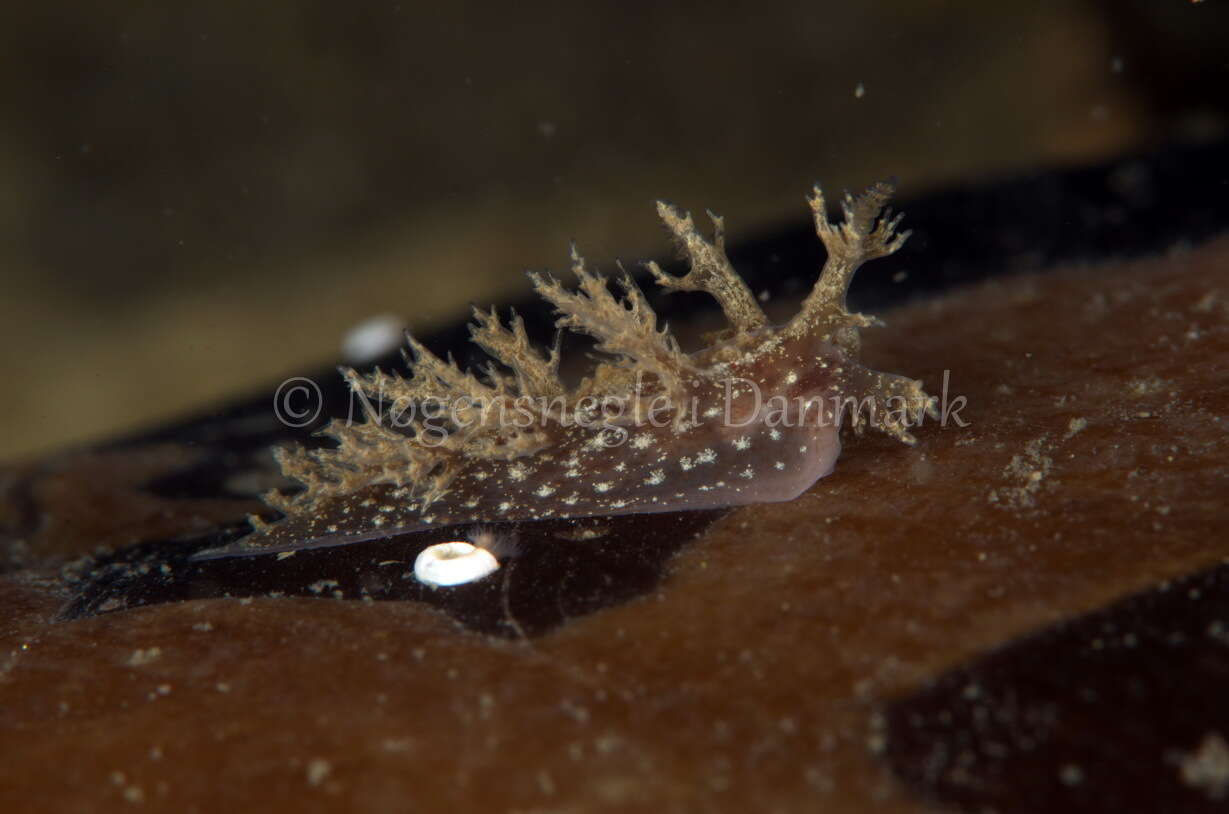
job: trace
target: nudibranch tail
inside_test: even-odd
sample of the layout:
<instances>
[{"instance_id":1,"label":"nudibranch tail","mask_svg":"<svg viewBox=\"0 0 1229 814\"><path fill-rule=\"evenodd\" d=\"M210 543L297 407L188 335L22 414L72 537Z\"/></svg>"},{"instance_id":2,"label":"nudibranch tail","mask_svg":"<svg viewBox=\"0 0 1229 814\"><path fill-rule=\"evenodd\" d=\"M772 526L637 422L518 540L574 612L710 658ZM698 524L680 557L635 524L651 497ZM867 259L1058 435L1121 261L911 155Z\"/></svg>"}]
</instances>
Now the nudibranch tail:
<instances>
[{"instance_id":1,"label":"nudibranch tail","mask_svg":"<svg viewBox=\"0 0 1229 814\"><path fill-rule=\"evenodd\" d=\"M298 494L271 493L265 500L286 516L256 529L236 544L197 555L206 558L338 545L432 527L458 524L690 510L793 499L831 471L840 448L839 428L847 419L859 433L868 425L912 445L911 426L936 410L918 380L868 369L859 363L859 329L881 323L872 317L847 311L845 293L862 263L897 252L909 235L886 207L893 186L879 182L859 197L844 196L842 223L831 223L818 185L809 197L817 232L828 253L824 268L797 315L783 326L773 326L726 255L724 221L712 213L713 238L703 237L689 214L662 202L657 211L689 267L680 277L648 262L650 276L664 289L706 292L717 301L731 326L707 347L687 354L654 313L640 288L625 270L611 282L590 270L574 246L570 255L574 289L547 274L529 273L533 288L557 310L557 328L589 335L602 359L590 376L571 388L559 378L560 343L543 352L534 347L518 314L505 323L496 310L474 309L470 337L493 361L475 373L437 355L407 336L409 378L382 371L342 371L367 420L360 423L334 420L323 431L336 445L324 449L283 448L276 455L284 474L304 484Z\"/></svg>"}]
</instances>

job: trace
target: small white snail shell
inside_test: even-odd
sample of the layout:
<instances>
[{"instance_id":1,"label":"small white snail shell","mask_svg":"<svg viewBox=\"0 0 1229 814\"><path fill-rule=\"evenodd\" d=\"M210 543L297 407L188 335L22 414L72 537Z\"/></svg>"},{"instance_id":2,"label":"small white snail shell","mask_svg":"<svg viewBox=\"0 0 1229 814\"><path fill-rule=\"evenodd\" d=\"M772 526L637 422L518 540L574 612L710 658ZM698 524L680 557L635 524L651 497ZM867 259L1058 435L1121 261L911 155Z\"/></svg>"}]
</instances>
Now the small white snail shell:
<instances>
[{"instance_id":1,"label":"small white snail shell","mask_svg":"<svg viewBox=\"0 0 1229 814\"><path fill-rule=\"evenodd\" d=\"M415 577L422 583L433 586L454 586L477 581L489 575L500 567L498 560L488 549L462 541L450 541L429 546L419 553L414 564Z\"/></svg>"}]
</instances>

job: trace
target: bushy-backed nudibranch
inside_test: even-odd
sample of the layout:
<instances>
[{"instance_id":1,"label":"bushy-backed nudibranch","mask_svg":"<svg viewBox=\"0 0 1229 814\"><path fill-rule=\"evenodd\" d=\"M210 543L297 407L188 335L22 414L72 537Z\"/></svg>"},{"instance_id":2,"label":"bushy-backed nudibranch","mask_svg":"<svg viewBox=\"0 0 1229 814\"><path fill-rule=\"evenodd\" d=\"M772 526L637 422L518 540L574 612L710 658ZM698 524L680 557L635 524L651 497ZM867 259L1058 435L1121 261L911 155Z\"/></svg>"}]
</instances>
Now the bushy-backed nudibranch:
<instances>
[{"instance_id":1,"label":"bushy-backed nudibranch","mask_svg":"<svg viewBox=\"0 0 1229 814\"><path fill-rule=\"evenodd\" d=\"M846 309L846 291L860 264L896 252L909 233L895 233L900 217L883 210L893 188L881 182L856 198L845 195L843 223L829 223L824 197L817 186L808 200L828 256L821 275L797 314L785 324L773 326L725 254L723 221L715 215L713 239L702 237L690 216L662 202L658 213L691 266L683 277L647 264L658 285L667 289L708 292L718 301L731 326L705 348L687 354L657 320L640 289L625 271L616 280L618 295L573 249L571 267L578 286L570 289L549 275L529 274L534 289L558 310L557 327L589 335L603 360L583 382L567 387L559 374L559 343L545 352L532 346L519 316L505 324L494 310L475 309L470 338L495 360L479 372L462 370L408 337L410 375L342 371L367 415L363 423L334 420L324 432L337 446L323 449L283 448L277 452L282 471L306 487L296 494L270 493L265 500L286 517L270 525L254 520L255 530L237 543L198 556L228 556L338 545L443 525L704 509L793 499L831 471L840 450L839 427L847 420L857 432L869 425L911 445L910 424L935 411L919 381L867 369L859 363L859 329L882 323Z\"/></svg>"}]
</instances>

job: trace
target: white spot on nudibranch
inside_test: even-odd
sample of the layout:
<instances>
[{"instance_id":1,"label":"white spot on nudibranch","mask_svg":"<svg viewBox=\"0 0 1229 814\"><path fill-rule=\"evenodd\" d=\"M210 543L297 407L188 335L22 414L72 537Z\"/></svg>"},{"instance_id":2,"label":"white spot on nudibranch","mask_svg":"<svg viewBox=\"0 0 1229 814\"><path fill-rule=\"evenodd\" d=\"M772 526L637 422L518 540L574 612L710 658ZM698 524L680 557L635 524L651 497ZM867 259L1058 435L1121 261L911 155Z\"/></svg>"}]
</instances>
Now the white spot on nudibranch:
<instances>
[{"instance_id":1,"label":"white spot on nudibranch","mask_svg":"<svg viewBox=\"0 0 1229 814\"><path fill-rule=\"evenodd\" d=\"M463 541L452 541L432 545L423 550L415 560L414 571L415 577L422 583L436 587L461 585L479 580L489 575L500 567L499 562L489 550Z\"/></svg>"},{"instance_id":2,"label":"white spot on nudibranch","mask_svg":"<svg viewBox=\"0 0 1229 814\"><path fill-rule=\"evenodd\" d=\"M751 441L749 436L741 436L733 441L732 444L736 449L741 451L749 449L751 445Z\"/></svg>"},{"instance_id":3,"label":"white spot on nudibranch","mask_svg":"<svg viewBox=\"0 0 1229 814\"><path fill-rule=\"evenodd\" d=\"M610 482L601 482L594 484L594 488L597 492L601 492L603 493L609 491L612 487L613 484Z\"/></svg>"},{"instance_id":4,"label":"white spot on nudibranch","mask_svg":"<svg viewBox=\"0 0 1229 814\"><path fill-rule=\"evenodd\" d=\"M711 463L717 460L717 453L711 448L705 448L698 453L696 457L696 464Z\"/></svg>"},{"instance_id":5,"label":"white spot on nudibranch","mask_svg":"<svg viewBox=\"0 0 1229 814\"><path fill-rule=\"evenodd\" d=\"M650 472L648 477L644 479L644 484L651 486L661 484L665 479L665 472L661 469L655 469Z\"/></svg>"},{"instance_id":6,"label":"white spot on nudibranch","mask_svg":"<svg viewBox=\"0 0 1229 814\"><path fill-rule=\"evenodd\" d=\"M631 447L635 449L644 449L650 446L654 443L654 439L652 435L647 433L639 433L630 442Z\"/></svg>"},{"instance_id":7,"label":"white spot on nudibranch","mask_svg":"<svg viewBox=\"0 0 1229 814\"><path fill-rule=\"evenodd\" d=\"M543 498L548 497L553 494L556 490L554 487L544 484L537 489L534 493L536 495Z\"/></svg>"}]
</instances>

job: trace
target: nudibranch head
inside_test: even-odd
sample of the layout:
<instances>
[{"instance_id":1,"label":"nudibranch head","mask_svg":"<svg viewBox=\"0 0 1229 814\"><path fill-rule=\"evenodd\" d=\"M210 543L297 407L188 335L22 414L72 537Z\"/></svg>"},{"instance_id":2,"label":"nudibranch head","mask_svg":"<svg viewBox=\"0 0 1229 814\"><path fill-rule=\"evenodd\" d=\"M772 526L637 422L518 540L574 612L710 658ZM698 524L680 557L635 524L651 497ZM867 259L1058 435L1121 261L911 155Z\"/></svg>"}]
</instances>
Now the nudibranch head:
<instances>
[{"instance_id":1,"label":"nudibranch head","mask_svg":"<svg viewBox=\"0 0 1229 814\"><path fill-rule=\"evenodd\" d=\"M707 292L718 301L731 326L713 345L687 354L658 320L637 284L625 271L615 278L618 293L572 249L573 290L549 275L530 273L533 288L558 312L557 327L589 335L603 360L578 386L566 387L558 373L560 344L544 351L533 347L517 314L506 324L496 311L474 310L470 339L495 360L477 373L462 369L408 338L410 378L378 370L343 372L367 419L361 423L334 420L323 433L337 441L334 448L276 450L283 472L306 487L296 494L270 493L265 501L286 515L230 546L196 555L205 558L337 545L445 525L690 510L793 499L831 471L840 449L839 429L846 420L859 432L869 425L912 445L911 424L935 410L919 381L869 370L859 363L859 329L879 322L846 309L846 290L861 263L896 252L909 234L895 232L901 218L883 209L893 189L881 182L856 198L845 195L843 223L831 224L818 186L809 198L818 234L828 251L825 266L798 314L785 325L773 326L725 254L723 220L713 215L714 237L702 237L689 214L659 202L658 213L691 266L678 277L649 262L646 268L659 286L671 290ZM457 541L428 555L422 565L428 581L481 578L499 566L484 546Z\"/></svg>"}]
</instances>

